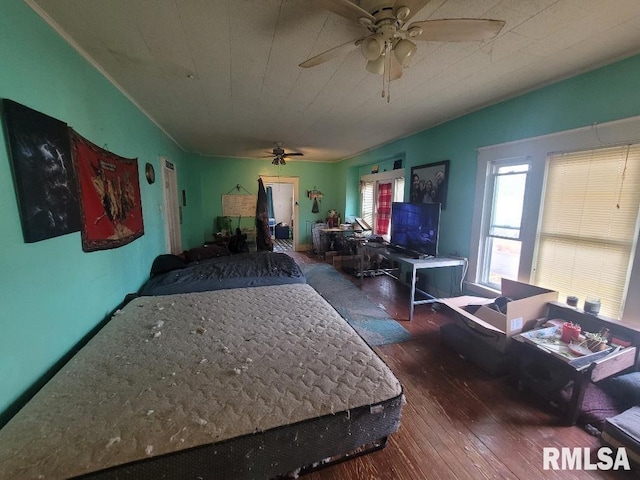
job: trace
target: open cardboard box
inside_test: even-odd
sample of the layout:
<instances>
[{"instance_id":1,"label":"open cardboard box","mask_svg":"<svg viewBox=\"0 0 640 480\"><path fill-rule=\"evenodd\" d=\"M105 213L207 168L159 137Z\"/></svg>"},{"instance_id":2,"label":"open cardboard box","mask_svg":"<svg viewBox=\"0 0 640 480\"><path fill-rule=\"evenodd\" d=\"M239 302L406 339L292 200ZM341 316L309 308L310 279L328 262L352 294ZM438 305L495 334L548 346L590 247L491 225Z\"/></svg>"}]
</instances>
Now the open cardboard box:
<instances>
[{"instance_id":1,"label":"open cardboard box","mask_svg":"<svg viewBox=\"0 0 640 480\"><path fill-rule=\"evenodd\" d=\"M549 302L558 301L558 292L528 284L502 278L501 295L511 299L506 308L506 315L486 306L493 303L494 299L467 296L444 299L441 302L457 313L458 322L467 328L475 337L501 352L506 352L512 336L532 328L537 320L546 316Z\"/></svg>"}]
</instances>

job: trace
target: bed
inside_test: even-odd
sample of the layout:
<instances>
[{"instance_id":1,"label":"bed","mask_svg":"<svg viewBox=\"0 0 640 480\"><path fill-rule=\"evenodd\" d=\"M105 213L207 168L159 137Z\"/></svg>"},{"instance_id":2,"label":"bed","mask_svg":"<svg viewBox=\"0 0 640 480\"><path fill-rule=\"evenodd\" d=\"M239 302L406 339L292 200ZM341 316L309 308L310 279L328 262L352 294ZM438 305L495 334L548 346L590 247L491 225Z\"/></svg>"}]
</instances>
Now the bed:
<instances>
[{"instance_id":1,"label":"bed","mask_svg":"<svg viewBox=\"0 0 640 480\"><path fill-rule=\"evenodd\" d=\"M139 295L167 295L181 293L198 292L234 288L302 283L307 282L299 266L294 259L283 253L276 253L269 251L261 251L222 256L188 263L178 261L173 263L166 263L167 257L163 256L160 260L165 260L165 268L154 268L158 258L152 267L152 275L139 291Z\"/></svg>"},{"instance_id":2,"label":"bed","mask_svg":"<svg viewBox=\"0 0 640 480\"><path fill-rule=\"evenodd\" d=\"M272 478L369 448L383 447L387 436L398 430L403 402L402 387L388 367L322 297L308 284L290 284L135 298L121 310L0 430L0 478L43 479L81 478L86 479L239 479Z\"/></svg>"}]
</instances>

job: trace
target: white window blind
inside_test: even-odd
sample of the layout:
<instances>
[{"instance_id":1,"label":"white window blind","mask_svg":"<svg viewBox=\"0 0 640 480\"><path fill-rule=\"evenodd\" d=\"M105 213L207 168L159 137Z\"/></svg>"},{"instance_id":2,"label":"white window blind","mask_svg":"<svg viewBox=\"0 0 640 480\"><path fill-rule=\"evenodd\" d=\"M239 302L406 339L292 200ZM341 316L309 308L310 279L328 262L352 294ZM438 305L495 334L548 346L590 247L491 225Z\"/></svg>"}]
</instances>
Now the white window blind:
<instances>
[{"instance_id":1,"label":"white window blind","mask_svg":"<svg viewBox=\"0 0 640 480\"><path fill-rule=\"evenodd\" d=\"M374 192L375 182L371 181L361 181L361 216L365 222L370 225L374 225L373 219L374 207Z\"/></svg>"},{"instance_id":2,"label":"white window blind","mask_svg":"<svg viewBox=\"0 0 640 480\"><path fill-rule=\"evenodd\" d=\"M394 194L393 201L396 202L402 202L404 198L404 177L402 177L394 179L394 191L393 196Z\"/></svg>"},{"instance_id":3,"label":"white window blind","mask_svg":"<svg viewBox=\"0 0 640 480\"><path fill-rule=\"evenodd\" d=\"M532 283L559 291L561 301L569 295L577 295L583 302L586 297L600 298L602 304L600 314L619 319L624 307L638 229L638 207L640 203L640 145L632 145L606 148L581 152L550 155L546 182Z\"/></svg>"}]
</instances>

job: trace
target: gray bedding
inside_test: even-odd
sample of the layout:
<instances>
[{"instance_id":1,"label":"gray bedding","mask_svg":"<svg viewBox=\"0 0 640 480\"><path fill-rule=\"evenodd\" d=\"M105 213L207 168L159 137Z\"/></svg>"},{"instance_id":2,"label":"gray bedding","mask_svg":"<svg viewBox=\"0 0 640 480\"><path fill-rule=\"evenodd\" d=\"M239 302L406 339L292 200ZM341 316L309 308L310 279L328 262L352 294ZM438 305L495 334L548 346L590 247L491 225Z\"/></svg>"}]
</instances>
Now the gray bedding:
<instances>
[{"instance_id":1,"label":"gray bedding","mask_svg":"<svg viewBox=\"0 0 640 480\"><path fill-rule=\"evenodd\" d=\"M330 305L310 285L298 284L136 298L114 316L98 334L68 362L0 432L0 479L60 479L89 474L89 478L177 478L269 478L300 466L290 462L316 461L394 432L398 428L403 388L390 370Z\"/></svg>"},{"instance_id":2,"label":"gray bedding","mask_svg":"<svg viewBox=\"0 0 640 480\"><path fill-rule=\"evenodd\" d=\"M189 264L184 267L151 277L139 290L139 295L168 295L180 293L211 291L224 289L301 283L305 283L306 279L297 263L289 256L283 253L277 253L266 251L261 251L213 258Z\"/></svg>"}]
</instances>

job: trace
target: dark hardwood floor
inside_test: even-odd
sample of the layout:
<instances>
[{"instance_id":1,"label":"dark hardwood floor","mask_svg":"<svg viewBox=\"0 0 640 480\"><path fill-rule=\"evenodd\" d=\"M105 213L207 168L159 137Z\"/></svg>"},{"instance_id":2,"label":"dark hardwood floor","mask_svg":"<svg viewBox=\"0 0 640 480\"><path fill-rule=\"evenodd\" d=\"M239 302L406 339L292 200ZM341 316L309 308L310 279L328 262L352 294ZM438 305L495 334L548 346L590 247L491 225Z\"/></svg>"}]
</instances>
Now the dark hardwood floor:
<instances>
[{"instance_id":1,"label":"dark hardwood floor","mask_svg":"<svg viewBox=\"0 0 640 480\"><path fill-rule=\"evenodd\" d=\"M400 480L433 479L520 479L543 478L572 479L595 478L638 478L635 472L567 471L544 471L542 457L543 447L587 447L593 449L601 446L600 439L589 434L581 426L567 427L562 425L558 413L550 405L526 391L519 391L511 386L505 377L497 378L491 376L440 343L439 326L450 320L446 313L433 310L429 305L417 306L412 323L408 321L408 288L387 276L365 278L361 289L367 296L412 333L413 339L406 342L378 347L374 349L394 372L403 385L407 402L404 408L400 430L391 436L385 449L306 475L309 480L361 479ZM287 252L301 264L323 261L316 256L298 252ZM358 279L344 275L358 285Z\"/></svg>"}]
</instances>

